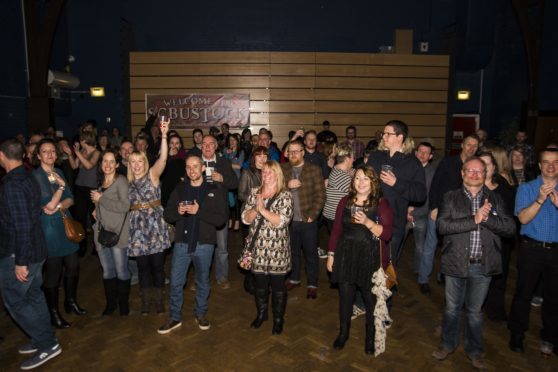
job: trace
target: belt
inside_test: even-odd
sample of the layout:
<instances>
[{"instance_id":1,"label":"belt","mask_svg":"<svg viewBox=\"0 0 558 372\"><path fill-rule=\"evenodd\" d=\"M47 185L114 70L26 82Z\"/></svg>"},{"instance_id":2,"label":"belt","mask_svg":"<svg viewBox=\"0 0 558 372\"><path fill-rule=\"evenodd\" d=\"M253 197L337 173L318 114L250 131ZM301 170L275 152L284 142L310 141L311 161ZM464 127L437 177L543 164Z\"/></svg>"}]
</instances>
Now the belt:
<instances>
[{"instance_id":1,"label":"belt","mask_svg":"<svg viewBox=\"0 0 558 372\"><path fill-rule=\"evenodd\" d=\"M130 210L133 211L153 208L161 206L161 200L159 199L144 203L142 203L134 204L130 206Z\"/></svg>"},{"instance_id":2,"label":"belt","mask_svg":"<svg viewBox=\"0 0 558 372\"><path fill-rule=\"evenodd\" d=\"M469 258L469 263L472 264L481 264L482 262L482 258Z\"/></svg>"},{"instance_id":3,"label":"belt","mask_svg":"<svg viewBox=\"0 0 558 372\"><path fill-rule=\"evenodd\" d=\"M539 246L543 248L549 248L547 249L554 248L558 248L558 242L545 242L539 241L529 237L529 236L524 235L522 237L524 241L525 242L530 243L528 244Z\"/></svg>"}]
</instances>

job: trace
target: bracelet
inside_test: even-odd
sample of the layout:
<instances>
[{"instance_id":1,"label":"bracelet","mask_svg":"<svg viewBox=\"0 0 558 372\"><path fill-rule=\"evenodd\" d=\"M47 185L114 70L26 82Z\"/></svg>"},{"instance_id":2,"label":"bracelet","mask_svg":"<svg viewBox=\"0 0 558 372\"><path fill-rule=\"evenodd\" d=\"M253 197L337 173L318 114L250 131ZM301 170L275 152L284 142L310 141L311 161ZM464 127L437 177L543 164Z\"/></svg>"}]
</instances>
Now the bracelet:
<instances>
[{"instance_id":1,"label":"bracelet","mask_svg":"<svg viewBox=\"0 0 558 372\"><path fill-rule=\"evenodd\" d=\"M335 253L336 252L329 251L328 253L327 251L327 256L330 257L334 257Z\"/></svg>"},{"instance_id":2,"label":"bracelet","mask_svg":"<svg viewBox=\"0 0 558 372\"><path fill-rule=\"evenodd\" d=\"M58 189L62 191L66 190L65 189L65 186L61 185L60 185Z\"/></svg>"},{"instance_id":3,"label":"bracelet","mask_svg":"<svg viewBox=\"0 0 558 372\"><path fill-rule=\"evenodd\" d=\"M58 203L56 207L57 209L61 209L62 208L62 204L60 203Z\"/></svg>"},{"instance_id":4,"label":"bracelet","mask_svg":"<svg viewBox=\"0 0 558 372\"><path fill-rule=\"evenodd\" d=\"M538 205L542 206L544 204L540 202L539 202L537 198L535 201Z\"/></svg>"}]
</instances>

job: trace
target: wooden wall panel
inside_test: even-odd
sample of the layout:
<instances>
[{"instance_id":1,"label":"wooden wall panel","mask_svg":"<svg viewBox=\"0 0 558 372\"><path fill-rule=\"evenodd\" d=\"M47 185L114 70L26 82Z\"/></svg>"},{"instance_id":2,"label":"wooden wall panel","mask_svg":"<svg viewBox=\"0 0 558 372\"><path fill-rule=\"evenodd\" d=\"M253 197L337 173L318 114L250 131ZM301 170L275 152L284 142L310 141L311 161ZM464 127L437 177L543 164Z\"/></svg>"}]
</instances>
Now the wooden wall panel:
<instances>
[{"instance_id":1,"label":"wooden wall panel","mask_svg":"<svg viewBox=\"0 0 558 372\"><path fill-rule=\"evenodd\" d=\"M378 131L382 131L386 122L391 119L401 119L409 125L411 135L418 139L429 138L439 147L443 147L445 137L449 64L449 56L387 54L292 52L133 52L130 56L131 116L132 135L134 135L143 127L145 119L145 94L238 93L249 94L251 99L250 125L254 132L264 127L273 131L275 141L280 144L284 142L289 131L300 127L320 131L322 120L330 120L333 131L343 138L345 127L351 124L357 126L359 136L367 141ZM181 134L185 136L186 143L191 143L191 130L182 130Z\"/></svg>"}]
</instances>

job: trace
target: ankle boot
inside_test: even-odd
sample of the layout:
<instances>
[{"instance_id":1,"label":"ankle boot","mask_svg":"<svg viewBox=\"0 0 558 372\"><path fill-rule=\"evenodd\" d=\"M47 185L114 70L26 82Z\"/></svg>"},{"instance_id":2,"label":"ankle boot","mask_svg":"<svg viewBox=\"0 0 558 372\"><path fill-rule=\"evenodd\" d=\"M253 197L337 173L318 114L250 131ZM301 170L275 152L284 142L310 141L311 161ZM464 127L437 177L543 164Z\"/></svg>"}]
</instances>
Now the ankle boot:
<instances>
[{"instance_id":1,"label":"ankle boot","mask_svg":"<svg viewBox=\"0 0 558 372\"><path fill-rule=\"evenodd\" d=\"M367 324L366 327L365 341L364 350L366 354L374 354L375 350L375 328L374 324Z\"/></svg>"},{"instance_id":2,"label":"ankle boot","mask_svg":"<svg viewBox=\"0 0 558 372\"><path fill-rule=\"evenodd\" d=\"M129 315L129 299L131 280L129 279L127 280L118 280L117 288L118 298L118 303L120 314L121 316L125 316Z\"/></svg>"},{"instance_id":3,"label":"ankle boot","mask_svg":"<svg viewBox=\"0 0 558 372\"><path fill-rule=\"evenodd\" d=\"M164 288L154 288L154 292L156 308L156 312L159 314L163 314L165 312L164 301Z\"/></svg>"},{"instance_id":4,"label":"ankle boot","mask_svg":"<svg viewBox=\"0 0 558 372\"><path fill-rule=\"evenodd\" d=\"M338 337L335 340L333 344L333 348L337 350L339 350L343 349L346 342L348 340L350 327L350 323L342 322L340 324L340 329Z\"/></svg>"},{"instance_id":5,"label":"ankle boot","mask_svg":"<svg viewBox=\"0 0 558 372\"><path fill-rule=\"evenodd\" d=\"M111 315L116 310L117 302L117 294L118 296L117 287L117 278L112 278L110 279L103 279L104 290L105 294L106 304L105 308L102 314L104 316Z\"/></svg>"},{"instance_id":6,"label":"ankle boot","mask_svg":"<svg viewBox=\"0 0 558 372\"><path fill-rule=\"evenodd\" d=\"M269 293L267 289L255 289L255 298L257 313L256 317L251 324L251 328L255 328L256 329L260 327L264 321L268 319L268 299Z\"/></svg>"},{"instance_id":7,"label":"ankle boot","mask_svg":"<svg viewBox=\"0 0 558 372\"><path fill-rule=\"evenodd\" d=\"M272 332L273 335L277 335L281 334L283 330L285 309L286 309L287 295L287 291L277 292L273 291L272 294L272 309L274 318Z\"/></svg>"},{"instance_id":8,"label":"ankle boot","mask_svg":"<svg viewBox=\"0 0 558 372\"><path fill-rule=\"evenodd\" d=\"M76 300L76 296L78 281L78 276L68 278L64 277L65 299L64 307L67 314L73 313L77 315L83 315L87 314L87 311L79 306Z\"/></svg>"},{"instance_id":9,"label":"ankle boot","mask_svg":"<svg viewBox=\"0 0 558 372\"><path fill-rule=\"evenodd\" d=\"M45 296L51 319L51 324L58 329L64 329L68 328L72 325L66 321L61 315L58 307L59 293L59 287L53 288L45 288L43 289Z\"/></svg>"},{"instance_id":10,"label":"ankle boot","mask_svg":"<svg viewBox=\"0 0 558 372\"><path fill-rule=\"evenodd\" d=\"M150 298L151 288L140 288L141 304L141 314L144 315L148 315L150 311Z\"/></svg>"}]
</instances>

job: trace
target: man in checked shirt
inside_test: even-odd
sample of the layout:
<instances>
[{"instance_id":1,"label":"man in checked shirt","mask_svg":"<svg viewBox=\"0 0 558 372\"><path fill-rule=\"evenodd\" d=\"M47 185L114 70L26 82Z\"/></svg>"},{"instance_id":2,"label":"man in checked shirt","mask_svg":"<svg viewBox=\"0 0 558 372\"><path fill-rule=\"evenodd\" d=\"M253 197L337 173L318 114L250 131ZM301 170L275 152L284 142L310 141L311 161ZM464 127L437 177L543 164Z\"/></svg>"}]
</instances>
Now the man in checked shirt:
<instances>
[{"instance_id":1,"label":"man in checked shirt","mask_svg":"<svg viewBox=\"0 0 558 372\"><path fill-rule=\"evenodd\" d=\"M441 341L437 350L431 354L437 360L443 360L457 348L460 337L459 332L460 314L464 306L465 319L464 351L476 369L485 369L483 342L483 316L481 308L486 296L492 276L502 272L500 236L513 236L515 229L515 223L511 215L506 212L501 197L484 186L486 171L486 164L476 156L464 161L461 172L464 184L458 189L446 193L439 208L437 223L439 233L443 236L441 272L446 275L445 297L446 303L443 317Z\"/></svg>"}]
</instances>

